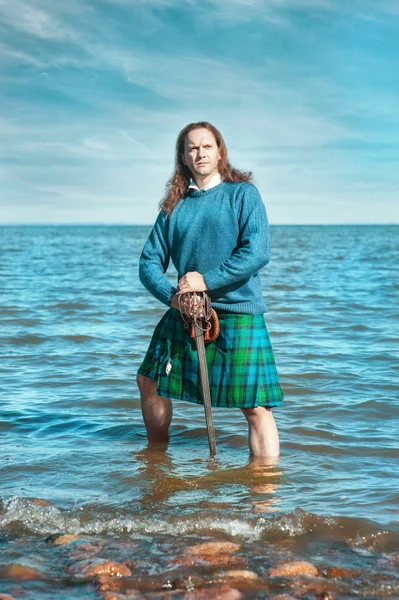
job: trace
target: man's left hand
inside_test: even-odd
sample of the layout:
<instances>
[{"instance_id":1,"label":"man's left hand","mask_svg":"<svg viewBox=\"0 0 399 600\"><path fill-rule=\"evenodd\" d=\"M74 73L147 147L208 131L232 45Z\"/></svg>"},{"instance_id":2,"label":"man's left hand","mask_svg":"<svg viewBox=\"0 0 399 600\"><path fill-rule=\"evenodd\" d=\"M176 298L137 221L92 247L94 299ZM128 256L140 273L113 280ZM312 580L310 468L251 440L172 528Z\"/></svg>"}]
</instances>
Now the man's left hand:
<instances>
[{"instance_id":1,"label":"man's left hand","mask_svg":"<svg viewBox=\"0 0 399 600\"><path fill-rule=\"evenodd\" d=\"M207 290L207 287L201 274L197 272L189 272L180 278L178 285L178 289L177 294L180 295L189 292L199 292Z\"/></svg>"}]
</instances>

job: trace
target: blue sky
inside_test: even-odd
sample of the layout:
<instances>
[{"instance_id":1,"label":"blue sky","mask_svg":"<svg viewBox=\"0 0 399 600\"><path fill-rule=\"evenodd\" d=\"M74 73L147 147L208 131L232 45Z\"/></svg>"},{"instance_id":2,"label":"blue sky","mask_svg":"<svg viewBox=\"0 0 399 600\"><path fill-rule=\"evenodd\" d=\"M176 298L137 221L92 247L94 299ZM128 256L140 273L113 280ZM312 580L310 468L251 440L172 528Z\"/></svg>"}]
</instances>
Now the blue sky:
<instances>
[{"instance_id":1,"label":"blue sky","mask_svg":"<svg viewBox=\"0 0 399 600\"><path fill-rule=\"evenodd\" d=\"M151 224L157 215L157 206L173 168L175 140L180 129L189 122L205 119L215 124L224 136L233 166L252 171L272 224L333 223L399 223L399 35L399 2L395 0L189 0L67 0L0 1L1 109L0 223L90 223Z\"/></svg>"}]
</instances>

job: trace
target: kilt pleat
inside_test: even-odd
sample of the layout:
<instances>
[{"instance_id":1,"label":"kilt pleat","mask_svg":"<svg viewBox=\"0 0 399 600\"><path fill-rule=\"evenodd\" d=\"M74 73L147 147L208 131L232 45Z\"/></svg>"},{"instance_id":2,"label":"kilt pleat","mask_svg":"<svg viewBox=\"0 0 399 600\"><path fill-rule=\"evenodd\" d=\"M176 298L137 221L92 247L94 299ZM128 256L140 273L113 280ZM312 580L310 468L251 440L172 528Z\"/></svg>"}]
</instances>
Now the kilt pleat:
<instances>
[{"instance_id":1,"label":"kilt pleat","mask_svg":"<svg viewBox=\"0 0 399 600\"><path fill-rule=\"evenodd\" d=\"M269 408L282 405L284 397L280 384L271 343L263 314L255 315L218 312L220 326L220 334L216 340L205 345L206 356L212 403L212 407L245 408L264 406ZM199 373L199 366L195 342L184 327L184 323L178 310L170 308L162 317L156 326L146 354L137 372L157 381L157 395L198 404L203 404Z\"/></svg>"}]
</instances>

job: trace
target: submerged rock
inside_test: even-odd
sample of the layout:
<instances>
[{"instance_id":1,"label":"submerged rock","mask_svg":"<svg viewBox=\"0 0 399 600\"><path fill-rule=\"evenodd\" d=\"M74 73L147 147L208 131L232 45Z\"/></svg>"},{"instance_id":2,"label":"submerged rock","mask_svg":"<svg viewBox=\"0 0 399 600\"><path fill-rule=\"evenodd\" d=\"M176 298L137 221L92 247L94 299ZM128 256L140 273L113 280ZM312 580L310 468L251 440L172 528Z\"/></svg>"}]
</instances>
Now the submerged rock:
<instances>
[{"instance_id":1,"label":"submerged rock","mask_svg":"<svg viewBox=\"0 0 399 600\"><path fill-rule=\"evenodd\" d=\"M140 592L136 591L132 592L131 592L126 595L113 592L108 592L103 596L103 600L140 600L144 599Z\"/></svg>"},{"instance_id":2,"label":"submerged rock","mask_svg":"<svg viewBox=\"0 0 399 600\"><path fill-rule=\"evenodd\" d=\"M241 547L237 544L229 542L211 542L192 546L186 548L184 555L173 559L169 563L170 565L177 564L180 566L190 566L195 565L203 561L213 566L226 567L243 566L245 563L244 559L235 556L234 553Z\"/></svg>"},{"instance_id":3,"label":"submerged rock","mask_svg":"<svg viewBox=\"0 0 399 600\"><path fill-rule=\"evenodd\" d=\"M85 578L93 577L97 575L104 574L114 577L126 577L132 575L130 569L123 564L103 559L93 559L95 560L80 561L72 564L67 567L67 572L72 575L79 575Z\"/></svg>"},{"instance_id":4,"label":"submerged rock","mask_svg":"<svg viewBox=\"0 0 399 600\"><path fill-rule=\"evenodd\" d=\"M261 580L260 576L253 572L248 570L230 570L225 572L220 575L221 577L230 579L239 580L243 580L247 582L252 581L259 581Z\"/></svg>"},{"instance_id":5,"label":"submerged rock","mask_svg":"<svg viewBox=\"0 0 399 600\"><path fill-rule=\"evenodd\" d=\"M118 593L119 592L129 596L133 594L139 594L139 591L135 588L137 587L137 583L124 577L115 577L111 575L104 574L100 574L95 576L95 583L97 591L101 593L108 592Z\"/></svg>"},{"instance_id":6,"label":"submerged rock","mask_svg":"<svg viewBox=\"0 0 399 600\"><path fill-rule=\"evenodd\" d=\"M288 563L284 563L270 569L269 574L270 577L293 577L297 575L302 575L317 576L318 572L317 568L312 564L308 562L304 561L296 561Z\"/></svg>"},{"instance_id":7,"label":"submerged rock","mask_svg":"<svg viewBox=\"0 0 399 600\"><path fill-rule=\"evenodd\" d=\"M199 589L191 592L187 592L182 598L182 600L242 600L244 597L242 593L237 589L225 586L220 587L216 588L215 587Z\"/></svg>"},{"instance_id":8,"label":"submerged rock","mask_svg":"<svg viewBox=\"0 0 399 600\"><path fill-rule=\"evenodd\" d=\"M0 600L15 600L15 598L14 597L7 594L4 594L0 593Z\"/></svg>"},{"instance_id":9,"label":"submerged rock","mask_svg":"<svg viewBox=\"0 0 399 600\"><path fill-rule=\"evenodd\" d=\"M43 576L39 571L31 567L30 567L15 563L11 563L13 564L6 565L4 569L4 576L21 580L32 580L39 579Z\"/></svg>"},{"instance_id":10,"label":"submerged rock","mask_svg":"<svg viewBox=\"0 0 399 600\"><path fill-rule=\"evenodd\" d=\"M103 596L103 600L142 600L143 596L137 591L131 592L126 595L113 592L108 592Z\"/></svg>"},{"instance_id":11,"label":"submerged rock","mask_svg":"<svg viewBox=\"0 0 399 600\"><path fill-rule=\"evenodd\" d=\"M30 497L26 499L28 500L33 504L37 506L47 507L49 506L53 506L53 503L47 500L38 498L32 498Z\"/></svg>"},{"instance_id":12,"label":"submerged rock","mask_svg":"<svg viewBox=\"0 0 399 600\"><path fill-rule=\"evenodd\" d=\"M328 578L356 578L360 576L362 572L360 569L351 569L336 567L331 567L326 569L325 573Z\"/></svg>"},{"instance_id":13,"label":"submerged rock","mask_svg":"<svg viewBox=\"0 0 399 600\"><path fill-rule=\"evenodd\" d=\"M188 553L201 556L213 556L219 554L225 554L232 553L238 550L240 547L239 545L231 542L212 542L208 543L205 543L188 547L185 551Z\"/></svg>"},{"instance_id":14,"label":"submerged rock","mask_svg":"<svg viewBox=\"0 0 399 600\"><path fill-rule=\"evenodd\" d=\"M78 535L70 534L56 534L55 536L51 538L51 540L47 537L47 541L55 545L62 545L67 544L80 538L79 537Z\"/></svg>"}]
</instances>

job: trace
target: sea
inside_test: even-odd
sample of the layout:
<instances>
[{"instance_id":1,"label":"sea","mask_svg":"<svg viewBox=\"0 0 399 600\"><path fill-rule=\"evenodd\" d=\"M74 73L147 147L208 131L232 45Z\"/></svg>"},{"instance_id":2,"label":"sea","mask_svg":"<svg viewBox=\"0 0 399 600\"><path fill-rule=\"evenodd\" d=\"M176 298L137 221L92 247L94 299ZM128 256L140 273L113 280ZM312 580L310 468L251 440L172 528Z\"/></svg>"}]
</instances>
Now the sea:
<instances>
[{"instance_id":1,"label":"sea","mask_svg":"<svg viewBox=\"0 0 399 600\"><path fill-rule=\"evenodd\" d=\"M149 598L197 600L280 599L325 600L399 598L399 492L398 488L399 324L399 225L271 225L271 261L261 272L263 296L269 310L264 314L284 395L284 405L273 410L280 437L280 459L250 459L246 421L239 410L214 409L217 455L210 459L203 406L175 401L169 444L148 446L142 418L136 376L155 327L167 309L144 288L138 278L138 260L152 226L52 225L18 226L0 226L0 598L106 600ZM171 263L166 276L176 285L177 273Z\"/></svg>"}]
</instances>

